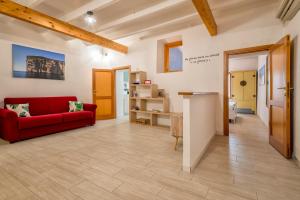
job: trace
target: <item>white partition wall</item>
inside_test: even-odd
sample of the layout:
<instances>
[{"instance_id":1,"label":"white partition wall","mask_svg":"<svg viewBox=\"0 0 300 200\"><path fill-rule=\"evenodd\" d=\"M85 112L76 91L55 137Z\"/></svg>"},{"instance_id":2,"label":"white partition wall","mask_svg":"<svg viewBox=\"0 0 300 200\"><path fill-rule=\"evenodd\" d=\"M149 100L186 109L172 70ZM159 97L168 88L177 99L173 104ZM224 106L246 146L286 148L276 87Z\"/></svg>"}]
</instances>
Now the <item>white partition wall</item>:
<instances>
[{"instance_id":1,"label":"white partition wall","mask_svg":"<svg viewBox=\"0 0 300 200\"><path fill-rule=\"evenodd\" d=\"M189 172L196 167L196 166L205 152L212 139L216 133L216 115L217 93L194 93L194 95L187 95L183 97L183 170Z\"/></svg>"}]
</instances>

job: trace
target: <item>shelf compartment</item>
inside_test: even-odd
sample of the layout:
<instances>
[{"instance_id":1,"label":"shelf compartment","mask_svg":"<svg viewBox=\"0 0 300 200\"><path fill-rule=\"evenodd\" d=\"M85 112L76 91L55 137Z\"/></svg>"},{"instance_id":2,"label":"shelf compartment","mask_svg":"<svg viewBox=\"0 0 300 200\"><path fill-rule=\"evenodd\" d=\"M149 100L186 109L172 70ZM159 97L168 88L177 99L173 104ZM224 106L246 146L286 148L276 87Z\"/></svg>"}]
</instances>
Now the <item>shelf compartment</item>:
<instances>
[{"instance_id":1,"label":"shelf compartment","mask_svg":"<svg viewBox=\"0 0 300 200\"><path fill-rule=\"evenodd\" d=\"M145 118L150 119L150 125L157 127L165 127L170 128L170 125L163 125L159 123L165 120L169 120L172 113L169 112L169 98L165 96L161 97L158 96L159 90L157 84L144 84L145 79L147 81L146 72L142 71L135 71L130 73L130 122L135 123L138 118ZM160 112L154 111L151 109L157 109L162 111ZM141 110L135 110L135 107L139 108ZM139 84L134 84L135 82L139 82Z\"/></svg>"},{"instance_id":2,"label":"shelf compartment","mask_svg":"<svg viewBox=\"0 0 300 200\"><path fill-rule=\"evenodd\" d=\"M169 116L173 113L167 112L163 112L151 111L137 110L131 110L131 112L140 113L150 114L157 115L162 115Z\"/></svg>"},{"instance_id":3,"label":"shelf compartment","mask_svg":"<svg viewBox=\"0 0 300 200\"><path fill-rule=\"evenodd\" d=\"M163 101L166 99L162 97L130 97L130 99L135 100L143 100L158 101Z\"/></svg>"},{"instance_id":4,"label":"shelf compartment","mask_svg":"<svg viewBox=\"0 0 300 200\"><path fill-rule=\"evenodd\" d=\"M131 86L134 87L138 86L145 87L157 87L157 84L141 84L143 83L137 84L133 84L132 82Z\"/></svg>"}]
</instances>

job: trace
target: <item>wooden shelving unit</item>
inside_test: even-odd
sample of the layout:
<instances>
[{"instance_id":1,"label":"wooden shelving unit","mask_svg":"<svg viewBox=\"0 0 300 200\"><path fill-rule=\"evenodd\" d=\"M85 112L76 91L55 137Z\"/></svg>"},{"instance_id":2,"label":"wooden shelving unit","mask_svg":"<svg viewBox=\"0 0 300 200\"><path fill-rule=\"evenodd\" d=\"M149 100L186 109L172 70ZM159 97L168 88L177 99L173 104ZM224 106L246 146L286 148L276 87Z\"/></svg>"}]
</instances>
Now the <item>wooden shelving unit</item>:
<instances>
[{"instance_id":1,"label":"wooden shelving unit","mask_svg":"<svg viewBox=\"0 0 300 200\"><path fill-rule=\"evenodd\" d=\"M134 123L140 118L149 119L150 124L148 125L155 126L160 126L167 127L158 123L158 118L162 117L169 119L171 114L169 111L169 99L166 97L158 97L158 88L157 84L143 84L146 79L146 72L142 71L136 71L130 73L130 104L129 102L130 108L130 122ZM159 109L149 110L148 104L153 103L159 105Z\"/></svg>"}]
</instances>

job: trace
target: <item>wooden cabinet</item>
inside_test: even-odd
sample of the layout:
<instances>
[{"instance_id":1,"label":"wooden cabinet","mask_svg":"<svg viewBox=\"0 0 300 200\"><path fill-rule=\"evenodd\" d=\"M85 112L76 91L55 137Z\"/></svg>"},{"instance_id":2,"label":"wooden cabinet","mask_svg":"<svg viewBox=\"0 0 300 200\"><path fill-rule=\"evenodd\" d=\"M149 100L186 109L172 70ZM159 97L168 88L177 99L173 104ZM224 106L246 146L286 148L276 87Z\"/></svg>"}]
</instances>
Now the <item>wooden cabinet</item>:
<instances>
[{"instance_id":1,"label":"wooden cabinet","mask_svg":"<svg viewBox=\"0 0 300 200\"><path fill-rule=\"evenodd\" d=\"M256 102L257 92L256 88L257 82L257 78L256 71L254 70L252 71L238 71L230 72L231 76L230 75L231 85L231 99L233 99L237 102L237 106L238 110L242 110L246 111L247 109L253 111L251 112L256 113Z\"/></svg>"}]
</instances>

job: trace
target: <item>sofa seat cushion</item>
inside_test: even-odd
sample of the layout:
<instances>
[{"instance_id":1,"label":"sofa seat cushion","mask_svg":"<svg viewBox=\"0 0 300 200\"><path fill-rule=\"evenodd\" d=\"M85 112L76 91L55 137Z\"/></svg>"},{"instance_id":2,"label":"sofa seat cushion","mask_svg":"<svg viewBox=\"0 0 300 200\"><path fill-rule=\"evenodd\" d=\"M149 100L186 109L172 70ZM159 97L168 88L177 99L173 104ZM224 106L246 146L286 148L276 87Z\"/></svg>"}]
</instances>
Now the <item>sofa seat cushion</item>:
<instances>
[{"instance_id":1,"label":"sofa seat cushion","mask_svg":"<svg viewBox=\"0 0 300 200\"><path fill-rule=\"evenodd\" d=\"M69 122L83 120L92 119L93 117L93 112L89 111L79 111L77 112L68 112L62 113L64 123L65 122Z\"/></svg>"},{"instance_id":2,"label":"sofa seat cushion","mask_svg":"<svg viewBox=\"0 0 300 200\"><path fill-rule=\"evenodd\" d=\"M24 118L20 118L18 119L18 123L19 129L24 129L38 127L52 125L60 123L62 123L63 119L61 114L50 114L48 115L43 115L28 117Z\"/></svg>"}]
</instances>

